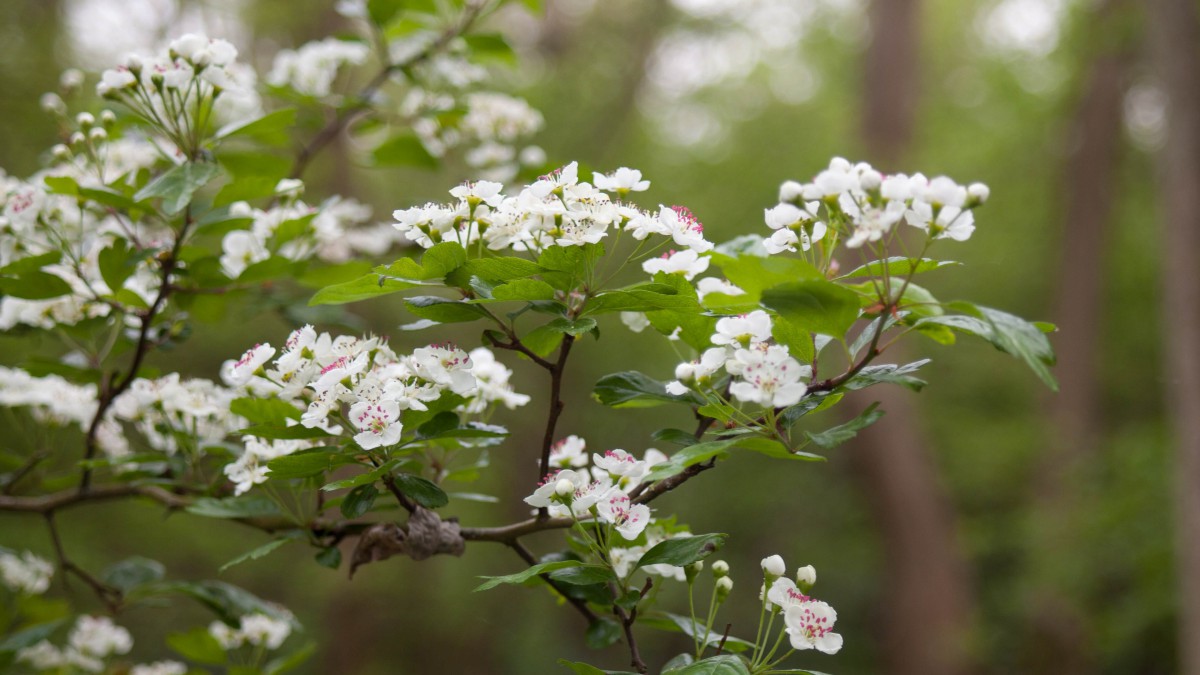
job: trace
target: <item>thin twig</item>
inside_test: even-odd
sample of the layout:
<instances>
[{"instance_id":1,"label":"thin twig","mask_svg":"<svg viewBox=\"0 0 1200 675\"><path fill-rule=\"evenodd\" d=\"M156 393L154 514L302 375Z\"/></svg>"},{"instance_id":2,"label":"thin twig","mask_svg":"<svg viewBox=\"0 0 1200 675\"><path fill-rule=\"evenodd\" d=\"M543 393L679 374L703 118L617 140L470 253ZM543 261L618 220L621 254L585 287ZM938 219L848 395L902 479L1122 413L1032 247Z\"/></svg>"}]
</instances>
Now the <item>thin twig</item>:
<instances>
[{"instance_id":1,"label":"thin twig","mask_svg":"<svg viewBox=\"0 0 1200 675\"><path fill-rule=\"evenodd\" d=\"M123 593L118 589L103 583L85 570L70 560L67 556L56 526L53 513L46 513L45 518L58 561L62 572L64 585L70 590L67 574L73 574L88 585L110 612L115 613L121 606L123 599Z\"/></svg>"},{"instance_id":2,"label":"thin twig","mask_svg":"<svg viewBox=\"0 0 1200 675\"><path fill-rule=\"evenodd\" d=\"M570 604L591 624L598 619L597 615L588 607L586 601L572 597L546 574L537 575ZM536 565L538 561L529 549L516 539L505 542L511 549L529 565Z\"/></svg>"}]
</instances>

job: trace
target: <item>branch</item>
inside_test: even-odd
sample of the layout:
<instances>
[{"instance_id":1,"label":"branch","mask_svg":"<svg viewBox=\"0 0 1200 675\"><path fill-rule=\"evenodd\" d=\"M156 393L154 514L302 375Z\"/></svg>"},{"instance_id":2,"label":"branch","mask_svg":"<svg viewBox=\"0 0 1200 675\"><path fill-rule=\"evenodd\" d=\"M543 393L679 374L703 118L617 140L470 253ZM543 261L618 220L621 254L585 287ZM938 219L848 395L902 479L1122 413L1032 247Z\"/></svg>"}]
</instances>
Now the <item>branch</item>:
<instances>
[{"instance_id":1,"label":"branch","mask_svg":"<svg viewBox=\"0 0 1200 675\"><path fill-rule=\"evenodd\" d=\"M549 459L554 440L556 425L564 406L560 397L561 393L563 371L575 338L570 335L565 335L559 353L558 360L550 367L551 382L550 405L547 422L542 445L538 479L539 481L549 473Z\"/></svg>"},{"instance_id":2,"label":"branch","mask_svg":"<svg viewBox=\"0 0 1200 675\"><path fill-rule=\"evenodd\" d=\"M70 560L67 556L57 529L52 512L46 512L45 516L46 522L63 577L63 582L69 592L70 588L67 573L73 574L89 586L110 612L116 612L123 600L123 595L120 590L102 582Z\"/></svg>"},{"instance_id":3,"label":"branch","mask_svg":"<svg viewBox=\"0 0 1200 675\"><path fill-rule=\"evenodd\" d=\"M398 63L387 63L355 97L355 102L339 111L298 154L289 173L290 178L300 178L316 154L335 139L353 121L370 108L372 98L395 72L408 70L448 47L453 40L466 32L480 15L488 0L471 0L466 5L460 20L449 26L432 42L424 49ZM388 58L387 54L383 54L384 59Z\"/></svg>"},{"instance_id":4,"label":"branch","mask_svg":"<svg viewBox=\"0 0 1200 675\"><path fill-rule=\"evenodd\" d=\"M590 625L598 619L597 615L588 607L586 601L570 596L546 574L537 575L542 579L554 590L569 603L587 620ZM536 565L538 561L528 549L518 541L514 539L505 543L530 566Z\"/></svg>"},{"instance_id":5,"label":"branch","mask_svg":"<svg viewBox=\"0 0 1200 675\"><path fill-rule=\"evenodd\" d=\"M630 652L632 666L640 673L646 673L649 669L641 657L637 642L632 629L633 625L636 620L637 612L636 606L628 613L618 604L614 602L612 609L613 613L620 620ZM643 597L649 590L653 582L651 578L647 578L647 583L640 593ZM615 599L618 595L615 585L610 583L609 587Z\"/></svg>"},{"instance_id":6,"label":"branch","mask_svg":"<svg viewBox=\"0 0 1200 675\"><path fill-rule=\"evenodd\" d=\"M634 488L629 495L634 503L648 503L661 495L678 487L694 476L715 466L716 458L707 462L690 466L679 474L652 484L643 483ZM698 413L696 415L698 422L697 427L693 434L694 439L699 441L716 420Z\"/></svg>"}]
</instances>

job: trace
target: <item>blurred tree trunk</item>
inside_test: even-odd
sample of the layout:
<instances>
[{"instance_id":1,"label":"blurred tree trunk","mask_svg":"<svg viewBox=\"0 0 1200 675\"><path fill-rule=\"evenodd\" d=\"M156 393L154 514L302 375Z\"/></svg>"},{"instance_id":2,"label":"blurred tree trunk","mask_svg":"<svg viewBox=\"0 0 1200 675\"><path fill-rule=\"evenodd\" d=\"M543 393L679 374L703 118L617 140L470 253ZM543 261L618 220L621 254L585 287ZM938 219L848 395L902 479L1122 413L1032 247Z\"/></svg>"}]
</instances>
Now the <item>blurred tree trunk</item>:
<instances>
[{"instance_id":1,"label":"blurred tree trunk","mask_svg":"<svg viewBox=\"0 0 1200 675\"><path fill-rule=\"evenodd\" d=\"M1123 98L1132 56L1123 32L1115 29L1125 20L1125 0L1110 0L1099 5L1088 20L1089 34L1096 37L1067 140L1068 148L1063 181L1065 203L1059 267L1056 352L1060 355L1056 370L1061 391L1051 398L1052 443L1043 456L1034 495L1037 532L1033 538L1037 552L1060 551L1061 542L1070 540L1082 497L1077 473L1093 455L1101 423L1097 354L1102 332L1105 267L1108 233L1113 217L1113 197L1121 151ZM1038 672L1070 675L1091 672L1093 666L1082 613L1054 582L1038 590L1032 629L1036 634L1030 645L1030 662Z\"/></svg>"},{"instance_id":2,"label":"blurred tree trunk","mask_svg":"<svg viewBox=\"0 0 1200 675\"><path fill-rule=\"evenodd\" d=\"M854 473L868 499L883 538L886 566L884 581L888 596L882 631L887 672L899 675L956 675L970 671L965 646L973 602L969 576L956 540L954 513L939 484L936 467L910 395L897 388L878 388L871 391L889 413L882 421L860 433L851 450ZM863 133L871 160L884 171L895 171L911 140L919 87L919 2L915 0L874 0L869 7L872 39L865 56Z\"/></svg>"},{"instance_id":3,"label":"blurred tree trunk","mask_svg":"<svg viewBox=\"0 0 1200 675\"><path fill-rule=\"evenodd\" d=\"M1197 258L1200 248L1200 19L1195 0L1155 0L1148 2L1152 43L1159 80L1167 96L1167 138L1160 154L1160 200L1164 221L1163 244L1164 276L1163 281L1165 397L1176 448L1176 520L1180 619L1179 623L1180 671L1183 675L1200 675L1200 546L1200 269Z\"/></svg>"}]
</instances>

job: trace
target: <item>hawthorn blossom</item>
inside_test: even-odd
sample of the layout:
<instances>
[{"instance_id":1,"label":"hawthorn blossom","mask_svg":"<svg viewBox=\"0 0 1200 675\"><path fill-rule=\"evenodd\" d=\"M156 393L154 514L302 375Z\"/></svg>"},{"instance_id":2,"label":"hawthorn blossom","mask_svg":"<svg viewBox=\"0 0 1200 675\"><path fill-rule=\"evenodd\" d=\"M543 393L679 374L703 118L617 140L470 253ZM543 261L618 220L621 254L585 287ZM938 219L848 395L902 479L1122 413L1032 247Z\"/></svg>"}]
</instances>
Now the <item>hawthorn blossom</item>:
<instances>
[{"instance_id":1,"label":"hawthorn blossom","mask_svg":"<svg viewBox=\"0 0 1200 675\"><path fill-rule=\"evenodd\" d=\"M678 245L685 246L699 253L708 252L715 245L704 238L704 229L702 224L688 208L681 206L674 206L668 207L660 205L658 219L662 226Z\"/></svg>"},{"instance_id":2,"label":"hawthorn blossom","mask_svg":"<svg viewBox=\"0 0 1200 675\"><path fill-rule=\"evenodd\" d=\"M836 612L831 606L824 602L810 599L787 607L784 613L785 630L789 637L791 648L798 650L815 649L828 654L833 654L839 651L843 643L842 636L832 632L837 617Z\"/></svg>"},{"instance_id":3,"label":"hawthorn blossom","mask_svg":"<svg viewBox=\"0 0 1200 675\"><path fill-rule=\"evenodd\" d=\"M129 675L185 675L188 669L186 665L176 661L169 661L165 660L147 664L142 664L136 665L129 671Z\"/></svg>"},{"instance_id":4,"label":"hawthorn blossom","mask_svg":"<svg viewBox=\"0 0 1200 675\"><path fill-rule=\"evenodd\" d=\"M747 347L767 341L771 336L772 322L770 317L764 310L755 310L747 314L719 319L716 324L716 333L712 336L711 340L714 345L723 345Z\"/></svg>"},{"instance_id":5,"label":"hawthorn blossom","mask_svg":"<svg viewBox=\"0 0 1200 675\"><path fill-rule=\"evenodd\" d=\"M727 280L714 277L707 277L699 280L696 284L696 289L699 300L703 301L704 297L709 294L716 293L732 296L740 295L744 295L745 291Z\"/></svg>"},{"instance_id":6,"label":"hawthorn blossom","mask_svg":"<svg viewBox=\"0 0 1200 675\"><path fill-rule=\"evenodd\" d=\"M589 461L585 452L586 448L585 440L575 435L571 435L557 441L552 445L549 458L551 467L568 468L576 468L585 467Z\"/></svg>"},{"instance_id":7,"label":"hawthorn blossom","mask_svg":"<svg viewBox=\"0 0 1200 675\"><path fill-rule=\"evenodd\" d=\"M569 469L563 469L547 475L532 494L524 499L525 503L536 508L547 508L551 516L558 517L570 516L579 517L587 514L612 488L599 481L592 480L585 469L580 471ZM574 488L574 493L564 496L557 490L559 482L564 480L569 481Z\"/></svg>"},{"instance_id":8,"label":"hawthorn blossom","mask_svg":"<svg viewBox=\"0 0 1200 675\"><path fill-rule=\"evenodd\" d=\"M349 414L352 423L361 431L353 438L360 447L367 450L378 447L394 445L398 442L403 429L400 419L400 407L396 401L388 400L378 401L359 401L350 407Z\"/></svg>"},{"instance_id":9,"label":"hawthorn blossom","mask_svg":"<svg viewBox=\"0 0 1200 675\"><path fill-rule=\"evenodd\" d=\"M644 191L649 188L650 182L642 179L642 174L640 170L621 167L611 174L593 173L593 183L597 189L621 194Z\"/></svg>"},{"instance_id":10,"label":"hawthorn blossom","mask_svg":"<svg viewBox=\"0 0 1200 675\"><path fill-rule=\"evenodd\" d=\"M600 521L613 524L618 532L627 540L633 540L637 538L650 522L650 508L643 504L631 505L629 496L619 491L609 491L596 504L597 511Z\"/></svg>"},{"instance_id":11,"label":"hawthorn blossom","mask_svg":"<svg viewBox=\"0 0 1200 675\"><path fill-rule=\"evenodd\" d=\"M592 456L593 463L597 468L606 472L614 479L627 476L639 477L645 473L646 463L635 458L629 453L622 449L606 450L603 455L595 452Z\"/></svg>"},{"instance_id":12,"label":"hawthorn blossom","mask_svg":"<svg viewBox=\"0 0 1200 675\"><path fill-rule=\"evenodd\" d=\"M665 385L667 393L678 396L686 393L691 385L700 389L707 387L710 383L713 375L724 366L728 357L728 351L723 347L716 347L706 350L698 359L678 364L675 370L676 380Z\"/></svg>"},{"instance_id":13,"label":"hawthorn blossom","mask_svg":"<svg viewBox=\"0 0 1200 675\"><path fill-rule=\"evenodd\" d=\"M696 250L686 249L681 251L672 250L656 258L651 258L644 261L642 267L644 271L651 275L661 272L671 274L681 274L686 280L690 281L697 275L707 270L710 262L710 257L700 257Z\"/></svg>"},{"instance_id":14,"label":"hawthorn blossom","mask_svg":"<svg viewBox=\"0 0 1200 675\"><path fill-rule=\"evenodd\" d=\"M414 372L420 377L450 389L454 394L465 395L471 393L477 386L476 378L471 374L472 363L468 354L451 343L432 344L427 347L414 350L411 361Z\"/></svg>"},{"instance_id":15,"label":"hawthorn blossom","mask_svg":"<svg viewBox=\"0 0 1200 675\"><path fill-rule=\"evenodd\" d=\"M495 359L495 354L486 348L480 347L471 351L468 355L471 365L470 372L475 381L477 388L464 410L470 413L482 413L492 402L499 402L510 410L526 405L530 400L530 396L515 392L509 381L513 372Z\"/></svg>"},{"instance_id":16,"label":"hawthorn blossom","mask_svg":"<svg viewBox=\"0 0 1200 675\"><path fill-rule=\"evenodd\" d=\"M225 650L231 650L246 644L253 646L261 646L269 650L277 650L292 632L292 624L289 617L275 617L260 612L242 616L236 629L220 621L214 622L209 626L209 632Z\"/></svg>"},{"instance_id":17,"label":"hawthorn blossom","mask_svg":"<svg viewBox=\"0 0 1200 675\"><path fill-rule=\"evenodd\" d=\"M739 401L777 408L787 407L798 403L808 390L800 380L811 376L811 367L802 365L789 355L786 347L761 343L749 349L738 349L726 365L727 370L738 379L730 385L730 394Z\"/></svg>"},{"instance_id":18,"label":"hawthorn blossom","mask_svg":"<svg viewBox=\"0 0 1200 675\"><path fill-rule=\"evenodd\" d=\"M790 607L804 603L812 600L797 585L793 580L781 576L772 583L767 592L767 600L782 611Z\"/></svg>"},{"instance_id":19,"label":"hawthorn blossom","mask_svg":"<svg viewBox=\"0 0 1200 675\"><path fill-rule=\"evenodd\" d=\"M625 326L633 332L638 333L642 332L645 328L650 327L651 323L643 312L629 311L622 311L620 314L620 319Z\"/></svg>"},{"instance_id":20,"label":"hawthorn blossom","mask_svg":"<svg viewBox=\"0 0 1200 675\"><path fill-rule=\"evenodd\" d=\"M124 654L129 652L133 643L132 638L128 630L115 625L109 617L94 617L85 615L79 618L68 637L68 643L71 648L83 655L94 658L101 659L113 654Z\"/></svg>"},{"instance_id":21,"label":"hawthorn blossom","mask_svg":"<svg viewBox=\"0 0 1200 675\"><path fill-rule=\"evenodd\" d=\"M320 98L330 95L332 84L340 67L344 65L359 65L365 62L370 50L365 44L350 42L331 37L320 41L309 42L296 50L282 50L276 54L267 82L273 86L287 86L299 93Z\"/></svg>"},{"instance_id":22,"label":"hawthorn blossom","mask_svg":"<svg viewBox=\"0 0 1200 675\"><path fill-rule=\"evenodd\" d=\"M49 587L50 581L54 571L54 566L48 561L28 551L22 552L20 556L6 551L0 551L0 579L8 588L19 593L31 595L37 595L46 591Z\"/></svg>"},{"instance_id":23,"label":"hawthorn blossom","mask_svg":"<svg viewBox=\"0 0 1200 675\"><path fill-rule=\"evenodd\" d=\"M242 386L246 384L262 369L264 364L276 353L275 349L268 344L256 344L253 348L249 349L238 360L234 361L225 378L226 382L232 386Z\"/></svg>"}]
</instances>

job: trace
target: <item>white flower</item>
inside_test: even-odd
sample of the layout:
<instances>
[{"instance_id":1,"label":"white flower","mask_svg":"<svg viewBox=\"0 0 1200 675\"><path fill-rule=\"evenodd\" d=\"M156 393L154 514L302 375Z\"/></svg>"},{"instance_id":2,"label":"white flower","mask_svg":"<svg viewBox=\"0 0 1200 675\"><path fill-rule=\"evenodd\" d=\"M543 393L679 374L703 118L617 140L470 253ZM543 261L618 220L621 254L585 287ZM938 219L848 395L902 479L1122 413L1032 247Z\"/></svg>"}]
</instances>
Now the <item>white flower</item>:
<instances>
[{"instance_id":1,"label":"white flower","mask_svg":"<svg viewBox=\"0 0 1200 675\"><path fill-rule=\"evenodd\" d=\"M615 490L607 493L596 505L600 520L615 525L616 529L626 540L635 540L650 522L650 508L642 504L631 505L628 495Z\"/></svg>"},{"instance_id":2,"label":"white flower","mask_svg":"<svg viewBox=\"0 0 1200 675\"><path fill-rule=\"evenodd\" d=\"M27 663L37 670L51 670L64 667L68 664L67 656L47 640L42 640L32 646L23 648L16 653L16 661Z\"/></svg>"},{"instance_id":3,"label":"white flower","mask_svg":"<svg viewBox=\"0 0 1200 675\"><path fill-rule=\"evenodd\" d=\"M302 94L317 97L324 97L329 95L338 70L344 64L363 64L371 51L365 44L342 41L331 37L323 40L307 43L297 50L284 50L277 53L271 70L266 81L273 86L287 86Z\"/></svg>"},{"instance_id":4,"label":"white flower","mask_svg":"<svg viewBox=\"0 0 1200 675\"><path fill-rule=\"evenodd\" d=\"M931 180L919 196L924 201L938 208L950 206L960 208L964 205L967 197L967 190L948 177L940 176Z\"/></svg>"},{"instance_id":5,"label":"white flower","mask_svg":"<svg viewBox=\"0 0 1200 675\"><path fill-rule=\"evenodd\" d=\"M772 325L770 316L764 310L755 310L747 314L719 319L716 324L716 333L712 336L711 341L714 345L747 346L764 342L770 338Z\"/></svg>"},{"instance_id":6,"label":"white flower","mask_svg":"<svg viewBox=\"0 0 1200 675\"><path fill-rule=\"evenodd\" d=\"M503 185L497 182L487 181L471 182L465 183L450 190L451 195L461 200L478 204L482 203L494 208L500 205L504 198L501 192Z\"/></svg>"},{"instance_id":7,"label":"white flower","mask_svg":"<svg viewBox=\"0 0 1200 675\"><path fill-rule=\"evenodd\" d=\"M235 230L225 235L222 241L222 249L223 253L219 260L225 274L231 279L237 279L246 268L252 264L268 259L270 254L263 242L255 233L245 230Z\"/></svg>"},{"instance_id":8,"label":"white flower","mask_svg":"<svg viewBox=\"0 0 1200 675\"><path fill-rule=\"evenodd\" d=\"M825 602L812 600L787 607L784 614L785 630L789 636L791 647L798 650L815 649L828 654L836 653L842 647L843 641L841 635L831 632L837 617L835 610Z\"/></svg>"},{"instance_id":9,"label":"white flower","mask_svg":"<svg viewBox=\"0 0 1200 675\"><path fill-rule=\"evenodd\" d=\"M723 347L714 347L705 351L699 359L678 364L675 370L676 381L667 384L666 391L673 395L683 395L688 389L688 385L693 385L699 388L703 388L709 384L713 375L723 367L728 357L728 351Z\"/></svg>"},{"instance_id":10,"label":"white flower","mask_svg":"<svg viewBox=\"0 0 1200 675\"><path fill-rule=\"evenodd\" d=\"M551 466L561 468L577 468L586 466L588 461L585 451L586 443L581 437L571 435L554 443L551 449L549 460Z\"/></svg>"},{"instance_id":11,"label":"white flower","mask_svg":"<svg viewBox=\"0 0 1200 675\"><path fill-rule=\"evenodd\" d=\"M713 293L717 293L732 296L745 294L744 290L738 287L727 280L714 277L707 277L699 280L696 284L696 289L699 300L703 300L706 295Z\"/></svg>"},{"instance_id":12,"label":"white flower","mask_svg":"<svg viewBox=\"0 0 1200 675\"><path fill-rule=\"evenodd\" d=\"M989 197L990 193L990 188L985 184L977 182L969 185L967 189L968 201L968 205L976 205L985 203Z\"/></svg>"},{"instance_id":13,"label":"white flower","mask_svg":"<svg viewBox=\"0 0 1200 675\"><path fill-rule=\"evenodd\" d=\"M538 181L528 186L527 190L535 197L543 199L552 194L561 194L565 188L575 185L578 180L578 162L572 162L567 165L540 177Z\"/></svg>"},{"instance_id":14,"label":"white flower","mask_svg":"<svg viewBox=\"0 0 1200 675\"><path fill-rule=\"evenodd\" d=\"M705 239L703 225L690 210L682 206L676 206L668 207L660 205L658 217L662 227L672 237L676 244L687 247L699 253L707 252L712 249L715 245Z\"/></svg>"},{"instance_id":15,"label":"white flower","mask_svg":"<svg viewBox=\"0 0 1200 675\"><path fill-rule=\"evenodd\" d=\"M927 203L920 201L914 201L911 208L906 214L908 223L926 231L933 237L937 239L948 238L958 241L965 241L969 239L975 228L973 212L954 206L946 206L937 211L936 218L934 214L934 207Z\"/></svg>"},{"instance_id":16,"label":"white flower","mask_svg":"<svg viewBox=\"0 0 1200 675\"><path fill-rule=\"evenodd\" d=\"M611 490L609 486L590 480L586 470L580 471L565 469L548 474L533 494L523 500L534 508L548 508L550 515L557 517L572 515L579 517L587 514L589 510ZM563 495L558 492L559 483L564 480L569 481L574 487L574 494Z\"/></svg>"},{"instance_id":17,"label":"white flower","mask_svg":"<svg viewBox=\"0 0 1200 675\"><path fill-rule=\"evenodd\" d=\"M763 559L761 563L762 568L766 575L773 577L781 577L786 571L786 566L781 556L776 554Z\"/></svg>"},{"instance_id":18,"label":"white flower","mask_svg":"<svg viewBox=\"0 0 1200 675\"><path fill-rule=\"evenodd\" d=\"M190 61L196 53L208 46L208 40L205 36L189 33L181 36L170 42L169 47L170 52L176 56Z\"/></svg>"},{"instance_id":19,"label":"white flower","mask_svg":"<svg viewBox=\"0 0 1200 675\"><path fill-rule=\"evenodd\" d=\"M129 671L129 675L184 675L187 671L187 666L182 663L174 661L160 661L149 664L142 664L136 665Z\"/></svg>"},{"instance_id":20,"label":"white flower","mask_svg":"<svg viewBox=\"0 0 1200 675\"><path fill-rule=\"evenodd\" d=\"M781 610L810 601L810 597L804 594L791 579L781 576L773 581L767 592L767 600Z\"/></svg>"},{"instance_id":21,"label":"white flower","mask_svg":"<svg viewBox=\"0 0 1200 675\"><path fill-rule=\"evenodd\" d=\"M278 649L290 634L292 629L289 621L272 617L261 613L257 613L242 617L240 631L246 642L255 646L263 645L270 650Z\"/></svg>"},{"instance_id":22,"label":"white flower","mask_svg":"<svg viewBox=\"0 0 1200 675\"><path fill-rule=\"evenodd\" d=\"M811 376L811 366L802 366L788 354L786 347L762 343L749 349L737 349L725 368L739 379L730 385L730 394L739 401L777 408L787 407L798 403L807 391L806 385L799 380Z\"/></svg>"},{"instance_id":23,"label":"white flower","mask_svg":"<svg viewBox=\"0 0 1200 675\"><path fill-rule=\"evenodd\" d=\"M815 568L811 565L807 565L797 569L796 576L796 583L808 587L815 585L816 581L816 573Z\"/></svg>"},{"instance_id":24,"label":"white flower","mask_svg":"<svg viewBox=\"0 0 1200 675\"><path fill-rule=\"evenodd\" d=\"M129 632L125 629L115 625L109 617L92 617L87 615L79 617L68 638L70 647L87 656L95 658L104 658L112 654L125 654L131 650L133 642Z\"/></svg>"},{"instance_id":25,"label":"white flower","mask_svg":"<svg viewBox=\"0 0 1200 675\"><path fill-rule=\"evenodd\" d=\"M246 351L241 358L234 362L226 377L227 384L234 386L241 386L247 384L271 357L275 354L276 350L268 344L257 344L252 348Z\"/></svg>"},{"instance_id":26,"label":"white flower","mask_svg":"<svg viewBox=\"0 0 1200 675\"><path fill-rule=\"evenodd\" d=\"M434 344L414 350L411 359L412 370L421 378L448 388L453 392L460 395L470 394L477 386L476 378L471 374L472 363L468 354L450 343Z\"/></svg>"},{"instance_id":27,"label":"white flower","mask_svg":"<svg viewBox=\"0 0 1200 675\"><path fill-rule=\"evenodd\" d=\"M496 360L494 354L486 348L481 347L472 350L468 355L471 364L471 374L475 380L477 387L473 396L464 409L470 413L483 413L491 402L501 402L510 410L527 404L530 400L530 396L515 392L509 381L512 375L512 371Z\"/></svg>"},{"instance_id":28,"label":"white flower","mask_svg":"<svg viewBox=\"0 0 1200 675\"><path fill-rule=\"evenodd\" d=\"M681 251L671 250L660 257L647 259L643 263L642 267L645 272L652 275L659 272L683 275L686 280L691 281L696 275L706 271L710 263L710 257L700 257L696 250L686 249Z\"/></svg>"},{"instance_id":29,"label":"white flower","mask_svg":"<svg viewBox=\"0 0 1200 675\"><path fill-rule=\"evenodd\" d=\"M6 586L15 591L26 594L34 595L43 593L48 589L55 567L48 561L41 558L26 550L19 557L14 554L4 552L0 553L0 578Z\"/></svg>"},{"instance_id":30,"label":"white flower","mask_svg":"<svg viewBox=\"0 0 1200 675\"><path fill-rule=\"evenodd\" d=\"M622 193L643 191L649 188L650 182L642 179L642 174L640 170L621 167L610 175L598 173L593 173L593 182L596 188L607 191Z\"/></svg>"},{"instance_id":31,"label":"white flower","mask_svg":"<svg viewBox=\"0 0 1200 675\"><path fill-rule=\"evenodd\" d=\"M629 476L637 478L645 473L646 465L644 461L637 460L629 453L622 449L606 450L603 456L595 452L592 456L594 465L610 474L613 478Z\"/></svg>"},{"instance_id":32,"label":"white flower","mask_svg":"<svg viewBox=\"0 0 1200 675\"><path fill-rule=\"evenodd\" d=\"M403 428L400 422L400 408L397 402L389 400L374 401L360 401L351 406L349 413L351 420L361 432L353 437L360 447L370 450L377 447L393 445L398 442Z\"/></svg>"},{"instance_id":33,"label":"white flower","mask_svg":"<svg viewBox=\"0 0 1200 675\"><path fill-rule=\"evenodd\" d=\"M336 358L321 369L319 378L311 386L319 395L345 380L351 380L366 369L370 356L364 351L354 356L344 354Z\"/></svg>"},{"instance_id":34,"label":"white flower","mask_svg":"<svg viewBox=\"0 0 1200 675\"><path fill-rule=\"evenodd\" d=\"M622 311L620 314L620 319L625 326L635 333L639 333L652 324L643 312L629 311Z\"/></svg>"}]
</instances>

